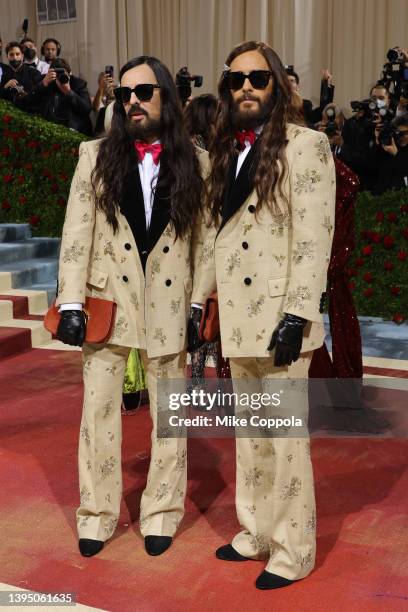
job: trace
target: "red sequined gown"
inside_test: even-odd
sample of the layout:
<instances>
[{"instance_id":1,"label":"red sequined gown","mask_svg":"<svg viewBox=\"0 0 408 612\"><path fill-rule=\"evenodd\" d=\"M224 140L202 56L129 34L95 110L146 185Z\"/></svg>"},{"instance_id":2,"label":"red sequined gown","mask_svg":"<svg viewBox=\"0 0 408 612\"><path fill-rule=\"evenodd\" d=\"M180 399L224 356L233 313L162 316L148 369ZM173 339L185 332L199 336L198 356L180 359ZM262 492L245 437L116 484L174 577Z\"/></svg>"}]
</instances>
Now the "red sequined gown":
<instances>
[{"instance_id":1,"label":"red sequined gown","mask_svg":"<svg viewBox=\"0 0 408 612\"><path fill-rule=\"evenodd\" d=\"M314 352L309 372L309 377L316 378L362 378L362 351L360 329L347 274L347 265L354 248L354 206L358 191L358 177L342 162L334 157L337 183L335 213L335 228L330 262L328 270L328 296L330 329L332 340L332 360L325 344Z\"/></svg>"}]
</instances>

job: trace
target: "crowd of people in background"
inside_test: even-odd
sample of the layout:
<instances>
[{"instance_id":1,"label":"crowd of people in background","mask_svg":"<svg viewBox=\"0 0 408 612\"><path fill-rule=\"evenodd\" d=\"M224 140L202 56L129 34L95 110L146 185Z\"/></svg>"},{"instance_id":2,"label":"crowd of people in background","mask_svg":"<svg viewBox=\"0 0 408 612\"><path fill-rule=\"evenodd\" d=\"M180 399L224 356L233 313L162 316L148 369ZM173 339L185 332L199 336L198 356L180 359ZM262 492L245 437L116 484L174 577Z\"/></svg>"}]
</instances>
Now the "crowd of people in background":
<instances>
[{"instance_id":1,"label":"crowd of people in background","mask_svg":"<svg viewBox=\"0 0 408 612\"><path fill-rule=\"evenodd\" d=\"M333 78L328 69L322 70L322 75L319 105L314 109L311 101L302 98L299 77L293 66L286 66L286 72L292 87L294 103L297 107L307 126L326 133L334 156L341 160L359 176L360 190L366 190L378 195L390 189L408 188L408 52L398 46L392 50L398 55L400 64L404 68L403 87L390 86L391 82L383 79L373 85L366 100L350 103L354 113L348 119L334 100ZM86 81L74 74L68 61L61 57L62 45L58 40L49 37L42 43L39 56L35 41L28 36L19 41L10 41L5 48L7 64L0 63L0 98L8 100L24 111L40 115L48 120L97 138L103 137L110 124L115 97L114 93L115 85L112 66L105 66L105 70L99 74L96 94L91 98ZM184 100L186 125L195 143L205 149L209 148L217 107L217 99L209 93Z\"/></svg>"}]
</instances>

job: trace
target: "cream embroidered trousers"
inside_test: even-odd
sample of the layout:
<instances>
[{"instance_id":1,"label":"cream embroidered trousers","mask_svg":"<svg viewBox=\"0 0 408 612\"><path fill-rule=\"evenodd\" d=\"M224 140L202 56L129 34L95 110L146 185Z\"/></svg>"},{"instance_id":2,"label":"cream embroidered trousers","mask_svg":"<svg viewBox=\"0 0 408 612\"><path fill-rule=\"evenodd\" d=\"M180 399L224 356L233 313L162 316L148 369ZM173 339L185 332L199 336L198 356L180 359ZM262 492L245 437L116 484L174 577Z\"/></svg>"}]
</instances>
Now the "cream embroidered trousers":
<instances>
[{"instance_id":1,"label":"cream embroidered trousers","mask_svg":"<svg viewBox=\"0 0 408 612\"><path fill-rule=\"evenodd\" d=\"M79 443L79 470L80 506L77 511L77 524L79 537L105 541L112 536L119 518L122 492L121 445L121 415L122 387L129 348L107 344L83 344L84 401ZM141 501L140 522L142 535L158 535L173 536L184 514L184 502L186 491L186 471L187 447L185 438L156 438L157 422L157 381L161 378L184 379L186 352L149 359L145 350L139 350L145 371L150 401L150 412L153 424L151 439L151 458L147 482Z\"/></svg>"},{"instance_id":2,"label":"cream embroidered trousers","mask_svg":"<svg viewBox=\"0 0 408 612\"><path fill-rule=\"evenodd\" d=\"M309 574L314 567L316 547L315 538L316 519L313 474L310 453L310 442L306 428L299 437L258 437L250 438L236 437L237 464L236 481L236 507L238 519L243 530L234 537L231 545L241 554L250 558L267 560L266 571L291 579L300 579ZM230 358L230 364L235 392L242 392L243 384L258 385L257 391L266 392L268 379L290 378L297 379L307 379L312 352L305 352L297 361L288 367L277 368L273 366L273 358ZM305 386L297 396L299 403L296 407L296 413L307 419L308 411L308 395ZM283 417L290 415L291 408L283 403L279 413ZM271 393L279 389L272 382Z\"/></svg>"}]
</instances>

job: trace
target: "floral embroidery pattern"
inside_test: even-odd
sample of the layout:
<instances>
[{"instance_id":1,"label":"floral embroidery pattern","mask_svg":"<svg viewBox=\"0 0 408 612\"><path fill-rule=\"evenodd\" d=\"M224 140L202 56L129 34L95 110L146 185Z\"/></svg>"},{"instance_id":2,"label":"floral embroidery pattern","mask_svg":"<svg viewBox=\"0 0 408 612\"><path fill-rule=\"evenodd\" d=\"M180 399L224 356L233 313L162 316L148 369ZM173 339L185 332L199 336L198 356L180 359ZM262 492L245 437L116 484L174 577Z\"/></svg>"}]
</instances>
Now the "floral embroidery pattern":
<instances>
[{"instance_id":1,"label":"floral embroidery pattern","mask_svg":"<svg viewBox=\"0 0 408 612\"><path fill-rule=\"evenodd\" d=\"M227 305L233 308L234 306L234 304L232 300L230 299L226 302L226 306Z\"/></svg>"},{"instance_id":2,"label":"floral embroidery pattern","mask_svg":"<svg viewBox=\"0 0 408 612\"><path fill-rule=\"evenodd\" d=\"M247 306L248 316L250 317L255 316L261 313L262 309L262 306L265 302L265 295L260 295L257 300L251 300L250 304Z\"/></svg>"},{"instance_id":3,"label":"floral embroidery pattern","mask_svg":"<svg viewBox=\"0 0 408 612\"><path fill-rule=\"evenodd\" d=\"M82 203L87 201L88 202L90 201L92 192L92 188L90 183L84 179L78 178L75 187L75 193L79 198Z\"/></svg>"},{"instance_id":4,"label":"floral embroidery pattern","mask_svg":"<svg viewBox=\"0 0 408 612\"><path fill-rule=\"evenodd\" d=\"M263 329L261 331L256 334L256 341L263 340L264 335L266 331L267 330Z\"/></svg>"},{"instance_id":5,"label":"floral embroidery pattern","mask_svg":"<svg viewBox=\"0 0 408 612\"><path fill-rule=\"evenodd\" d=\"M251 469L247 472L245 472L245 485L248 487L254 487L261 486L263 472L256 467Z\"/></svg>"},{"instance_id":6,"label":"floral embroidery pattern","mask_svg":"<svg viewBox=\"0 0 408 612\"><path fill-rule=\"evenodd\" d=\"M297 553L296 558L297 563L298 563L303 567L308 565L312 563L313 560L312 555L312 550L310 549L307 555L302 555L299 553Z\"/></svg>"},{"instance_id":7,"label":"floral embroidery pattern","mask_svg":"<svg viewBox=\"0 0 408 612\"><path fill-rule=\"evenodd\" d=\"M58 283L58 292L59 294L63 292L65 287L66 282L64 278L61 278Z\"/></svg>"},{"instance_id":8,"label":"floral embroidery pattern","mask_svg":"<svg viewBox=\"0 0 408 612\"><path fill-rule=\"evenodd\" d=\"M117 368L116 366L113 366L106 368L105 371L113 376L117 375L116 374Z\"/></svg>"},{"instance_id":9,"label":"floral embroidery pattern","mask_svg":"<svg viewBox=\"0 0 408 612\"><path fill-rule=\"evenodd\" d=\"M315 170L308 169L302 174L296 173L296 179L294 191L299 195L303 192L307 193L311 193L315 191L315 185L321 181L321 175Z\"/></svg>"},{"instance_id":10,"label":"floral embroidery pattern","mask_svg":"<svg viewBox=\"0 0 408 612\"><path fill-rule=\"evenodd\" d=\"M307 519L306 524L304 529L304 533L307 534L314 533L316 530L316 516L315 511L313 511L311 516Z\"/></svg>"},{"instance_id":11,"label":"floral embroidery pattern","mask_svg":"<svg viewBox=\"0 0 408 612\"><path fill-rule=\"evenodd\" d=\"M85 223L89 222L91 218L89 214L90 213L85 212L82 216L81 219L81 223Z\"/></svg>"},{"instance_id":12,"label":"floral embroidery pattern","mask_svg":"<svg viewBox=\"0 0 408 612\"><path fill-rule=\"evenodd\" d=\"M254 514L256 510L256 506L254 505L250 506L246 506L246 508L251 515L253 515Z\"/></svg>"},{"instance_id":13,"label":"floral embroidery pattern","mask_svg":"<svg viewBox=\"0 0 408 612\"><path fill-rule=\"evenodd\" d=\"M80 246L79 240L75 240L73 244L69 248L65 248L63 260L64 263L78 263L78 259L84 255L84 246Z\"/></svg>"},{"instance_id":14,"label":"floral embroidery pattern","mask_svg":"<svg viewBox=\"0 0 408 612\"><path fill-rule=\"evenodd\" d=\"M139 309L139 304L137 296L138 295L134 292L132 292L130 296L130 303L134 306L136 311L140 310Z\"/></svg>"},{"instance_id":15,"label":"floral embroidery pattern","mask_svg":"<svg viewBox=\"0 0 408 612\"><path fill-rule=\"evenodd\" d=\"M314 240L308 241L297 241L297 247L293 253L292 259L295 264L300 264L305 257L310 260L314 259L314 248L316 244Z\"/></svg>"},{"instance_id":16,"label":"floral embroidery pattern","mask_svg":"<svg viewBox=\"0 0 408 612\"><path fill-rule=\"evenodd\" d=\"M276 254L272 256L278 264L280 268L281 267L282 267L284 260L285 262L286 256L282 255L276 255Z\"/></svg>"},{"instance_id":17,"label":"floral embroidery pattern","mask_svg":"<svg viewBox=\"0 0 408 612\"><path fill-rule=\"evenodd\" d=\"M155 333L153 337L154 340L159 340L162 346L164 346L167 340L167 336L165 334L163 330L163 328L155 328Z\"/></svg>"},{"instance_id":18,"label":"floral embroidery pattern","mask_svg":"<svg viewBox=\"0 0 408 612\"><path fill-rule=\"evenodd\" d=\"M160 262L158 258L154 258L152 262L151 271L151 277L153 281L155 274L160 273Z\"/></svg>"},{"instance_id":19,"label":"floral embroidery pattern","mask_svg":"<svg viewBox=\"0 0 408 612\"><path fill-rule=\"evenodd\" d=\"M249 539L251 547L252 547L254 551L258 552L262 552L269 549L269 545L265 536L261 534L254 534L256 535L251 535Z\"/></svg>"},{"instance_id":20,"label":"floral embroidery pattern","mask_svg":"<svg viewBox=\"0 0 408 612\"><path fill-rule=\"evenodd\" d=\"M175 470L180 472L184 470L186 465L187 450L183 450L181 456L179 455L178 454L176 463L175 467Z\"/></svg>"},{"instance_id":21,"label":"floral embroidery pattern","mask_svg":"<svg viewBox=\"0 0 408 612\"><path fill-rule=\"evenodd\" d=\"M281 498L282 500L291 499L294 497L299 495L301 488L301 482L299 478L297 477L292 477L292 478L289 485L283 485L282 488L282 493Z\"/></svg>"},{"instance_id":22,"label":"floral embroidery pattern","mask_svg":"<svg viewBox=\"0 0 408 612\"><path fill-rule=\"evenodd\" d=\"M83 486L80 491L80 503L81 505L85 505L90 501L91 495L90 491L89 490L86 486Z\"/></svg>"},{"instance_id":23,"label":"floral embroidery pattern","mask_svg":"<svg viewBox=\"0 0 408 612\"><path fill-rule=\"evenodd\" d=\"M107 523L104 527L105 534L108 536L110 536L113 532L115 528L118 521L118 519L116 518L110 518Z\"/></svg>"},{"instance_id":24,"label":"floral embroidery pattern","mask_svg":"<svg viewBox=\"0 0 408 612\"><path fill-rule=\"evenodd\" d=\"M331 153L330 146L327 139L322 139L313 146L316 150L316 154L320 162L321 162L326 165L327 165L332 154Z\"/></svg>"},{"instance_id":25,"label":"floral embroidery pattern","mask_svg":"<svg viewBox=\"0 0 408 612\"><path fill-rule=\"evenodd\" d=\"M84 426L81 429L81 437L85 442L85 443L89 448L90 444L90 439L88 427Z\"/></svg>"},{"instance_id":26,"label":"floral embroidery pattern","mask_svg":"<svg viewBox=\"0 0 408 612\"><path fill-rule=\"evenodd\" d=\"M171 313L174 314L178 314L180 311L181 302L181 298L177 299L179 300L171 300L171 306L170 304Z\"/></svg>"},{"instance_id":27,"label":"floral embroidery pattern","mask_svg":"<svg viewBox=\"0 0 408 612\"><path fill-rule=\"evenodd\" d=\"M240 267L241 260L240 257L240 252L236 249L228 258L227 263L227 267L226 271L228 276L231 276L233 272L236 267Z\"/></svg>"},{"instance_id":28,"label":"floral embroidery pattern","mask_svg":"<svg viewBox=\"0 0 408 612\"><path fill-rule=\"evenodd\" d=\"M110 476L112 475L114 468L117 463L117 459L115 457L111 456L112 457L106 458L104 462L100 467L101 479L104 480Z\"/></svg>"},{"instance_id":29,"label":"floral embroidery pattern","mask_svg":"<svg viewBox=\"0 0 408 612\"><path fill-rule=\"evenodd\" d=\"M201 251L198 262L200 263L198 264L207 264L210 259L213 258L214 254L214 248L210 245L212 244L204 244Z\"/></svg>"},{"instance_id":30,"label":"floral embroidery pattern","mask_svg":"<svg viewBox=\"0 0 408 612\"><path fill-rule=\"evenodd\" d=\"M286 301L286 306L297 308L302 310L304 307L303 301L311 300L311 292L309 288L305 286L298 286L296 290L288 293Z\"/></svg>"},{"instance_id":31,"label":"floral embroidery pattern","mask_svg":"<svg viewBox=\"0 0 408 612\"><path fill-rule=\"evenodd\" d=\"M298 522L296 522L292 517L290 520L291 525L293 528L297 528L298 524Z\"/></svg>"},{"instance_id":32,"label":"floral embroidery pattern","mask_svg":"<svg viewBox=\"0 0 408 612\"><path fill-rule=\"evenodd\" d=\"M232 335L230 338L230 341L234 342L237 344L237 348L240 348L240 346L242 342L242 333L240 329L241 328L233 328Z\"/></svg>"},{"instance_id":33,"label":"floral embroidery pattern","mask_svg":"<svg viewBox=\"0 0 408 612\"><path fill-rule=\"evenodd\" d=\"M170 485L166 483L161 483L159 487L157 489L155 497L156 500L159 501L165 498L169 494L170 490Z\"/></svg>"},{"instance_id":34,"label":"floral embroidery pattern","mask_svg":"<svg viewBox=\"0 0 408 612\"><path fill-rule=\"evenodd\" d=\"M92 471L92 467L91 460L88 459L87 462L87 471Z\"/></svg>"},{"instance_id":35,"label":"floral embroidery pattern","mask_svg":"<svg viewBox=\"0 0 408 612\"><path fill-rule=\"evenodd\" d=\"M113 246L111 241L106 241L105 244L104 249L104 253L105 255L109 255L111 257L112 261L116 262L116 258Z\"/></svg>"},{"instance_id":36,"label":"floral embroidery pattern","mask_svg":"<svg viewBox=\"0 0 408 612\"><path fill-rule=\"evenodd\" d=\"M244 224L243 229L244 236L251 230L252 226L252 224Z\"/></svg>"},{"instance_id":37,"label":"floral embroidery pattern","mask_svg":"<svg viewBox=\"0 0 408 612\"><path fill-rule=\"evenodd\" d=\"M93 258L93 262L97 262L102 261L102 257L100 256L98 251L97 250L94 254Z\"/></svg>"},{"instance_id":38,"label":"floral embroidery pattern","mask_svg":"<svg viewBox=\"0 0 408 612\"><path fill-rule=\"evenodd\" d=\"M301 209L295 208L295 211L299 217L301 221L303 221L305 216L306 208L299 208Z\"/></svg>"},{"instance_id":39,"label":"floral embroidery pattern","mask_svg":"<svg viewBox=\"0 0 408 612\"><path fill-rule=\"evenodd\" d=\"M324 215L324 220L322 224L322 227L326 228L328 232L329 236L330 236L333 230L333 224L332 224L330 216L326 215Z\"/></svg>"},{"instance_id":40,"label":"floral embroidery pattern","mask_svg":"<svg viewBox=\"0 0 408 612\"><path fill-rule=\"evenodd\" d=\"M112 336L117 336L115 337L119 338L127 331L128 327L128 321L127 323L124 317L120 317L116 323L114 329Z\"/></svg>"}]
</instances>

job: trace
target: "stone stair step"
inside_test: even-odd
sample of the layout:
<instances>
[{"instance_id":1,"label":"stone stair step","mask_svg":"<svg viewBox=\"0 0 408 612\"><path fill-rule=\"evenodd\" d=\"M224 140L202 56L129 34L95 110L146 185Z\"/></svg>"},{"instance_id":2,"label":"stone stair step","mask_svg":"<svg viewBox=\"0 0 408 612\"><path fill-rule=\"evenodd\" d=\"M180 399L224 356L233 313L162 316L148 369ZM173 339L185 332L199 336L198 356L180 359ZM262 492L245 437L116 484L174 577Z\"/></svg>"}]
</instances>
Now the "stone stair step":
<instances>
[{"instance_id":1,"label":"stone stair step","mask_svg":"<svg viewBox=\"0 0 408 612\"><path fill-rule=\"evenodd\" d=\"M31 238L31 229L29 224L0 224L0 243L14 241L19 240L23 240Z\"/></svg>"},{"instance_id":2,"label":"stone stair step","mask_svg":"<svg viewBox=\"0 0 408 612\"><path fill-rule=\"evenodd\" d=\"M59 252L60 240L51 238L31 238L23 241L0 243L0 264L5 264L33 258L44 257L53 257L58 258Z\"/></svg>"},{"instance_id":3,"label":"stone stair step","mask_svg":"<svg viewBox=\"0 0 408 612\"><path fill-rule=\"evenodd\" d=\"M51 305L54 300L56 296L56 289L57 283L56 278L54 281L46 283L34 283L25 288L38 291L41 291L45 293L47 297L47 307ZM22 286L21 289L25 289Z\"/></svg>"},{"instance_id":4,"label":"stone stair step","mask_svg":"<svg viewBox=\"0 0 408 612\"><path fill-rule=\"evenodd\" d=\"M45 290L37 290L20 288L18 289L10 289L7 291L2 291L0 305L6 300L11 300L15 296L19 297L20 296L27 298L28 302L28 315L44 315L48 308L47 294ZM6 318L12 318L12 314Z\"/></svg>"},{"instance_id":5,"label":"stone stair step","mask_svg":"<svg viewBox=\"0 0 408 612\"><path fill-rule=\"evenodd\" d=\"M51 257L43 257L32 260L28 259L6 264L0 264L0 272L9 272L11 275L11 288L29 287L34 284L45 283L50 283L57 277L58 263L58 259ZM1 283L0 290L2 290Z\"/></svg>"},{"instance_id":6,"label":"stone stair step","mask_svg":"<svg viewBox=\"0 0 408 612\"><path fill-rule=\"evenodd\" d=\"M11 328L18 329L28 330L30 334L31 346L34 348L38 347L51 341L52 335L44 328L42 319L41 321L29 319L8 319L10 320L3 321L0 330L2 330L6 328L11 329Z\"/></svg>"}]
</instances>

